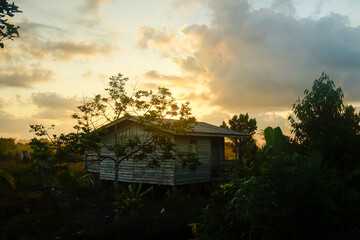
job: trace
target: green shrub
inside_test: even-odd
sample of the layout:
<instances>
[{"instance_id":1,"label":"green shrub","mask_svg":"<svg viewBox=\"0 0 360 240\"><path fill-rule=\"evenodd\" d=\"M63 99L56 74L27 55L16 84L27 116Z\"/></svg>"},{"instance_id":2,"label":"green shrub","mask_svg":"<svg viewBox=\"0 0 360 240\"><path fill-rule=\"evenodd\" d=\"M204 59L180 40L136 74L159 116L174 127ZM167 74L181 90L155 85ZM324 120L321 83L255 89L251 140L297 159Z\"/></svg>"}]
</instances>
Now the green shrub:
<instances>
[{"instance_id":1,"label":"green shrub","mask_svg":"<svg viewBox=\"0 0 360 240\"><path fill-rule=\"evenodd\" d=\"M268 129L264 131L275 135L266 139L269 144L262 149L253 160L251 168L246 170L247 176L222 185L213 195L213 203L204 208L199 229L200 239L234 239L238 238L257 239L302 239L312 237L331 238L342 232L348 232L352 229L357 229L360 221L360 208L358 204L360 197L359 185L356 179L359 175L360 170L355 170L345 175L340 175L336 169L321 165L321 154L314 154L310 156L304 156L295 152L288 139L281 137L281 131Z\"/></svg>"}]
</instances>

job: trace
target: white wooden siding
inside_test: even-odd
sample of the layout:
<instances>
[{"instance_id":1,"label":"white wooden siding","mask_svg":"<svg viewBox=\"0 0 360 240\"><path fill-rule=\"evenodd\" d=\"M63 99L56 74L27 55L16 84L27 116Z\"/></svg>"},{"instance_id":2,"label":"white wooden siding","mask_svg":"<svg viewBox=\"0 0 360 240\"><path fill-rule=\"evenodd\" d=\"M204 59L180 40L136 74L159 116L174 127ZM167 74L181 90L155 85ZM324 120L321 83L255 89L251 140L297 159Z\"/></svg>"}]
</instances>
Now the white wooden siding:
<instances>
[{"instance_id":1,"label":"white wooden siding","mask_svg":"<svg viewBox=\"0 0 360 240\"><path fill-rule=\"evenodd\" d=\"M98 156L96 155L89 155L85 157L85 166L84 166L87 171L93 173L99 173L100 171L100 164L98 160Z\"/></svg>"},{"instance_id":2,"label":"white wooden siding","mask_svg":"<svg viewBox=\"0 0 360 240\"><path fill-rule=\"evenodd\" d=\"M188 167L182 168L180 159L174 160L170 159L166 161L160 162L160 166L156 168L152 168L148 167L149 161L145 160L139 161L134 161L130 159L122 161L119 168L119 181L124 182L132 182L167 185L179 185L206 182L210 181L212 170L213 161L222 162L224 155L224 145L222 137L198 136L173 136L173 141L175 142L177 151L186 152L190 150L189 146L191 140L196 140L197 144L197 153L201 164L196 170L192 170ZM93 164L87 169L91 172L96 172L100 173L100 179L115 180L114 162L109 158L104 160L99 164ZM140 137L146 134L139 124L127 121L121 123L118 129L120 133L131 137L137 135ZM114 128L111 128L108 133L102 137L101 146L101 156L115 157L114 153L108 150L105 146L109 146L114 144ZM219 157L212 156L212 152L216 153ZM212 143L216 145L216 149L212 149Z\"/></svg>"},{"instance_id":3,"label":"white wooden siding","mask_svg":"<svg viewBox=\"0 0 360 240\"><path fill-rule=\"evenodd\" d=\"M188 167L183 168L181 165L180 159L176 159L175 176L175 185L191 184L194 183L206 182L210 180L211 170L210 160L211 158L210 154L211 152L210 138L206 137L193 137L179 136L175 136L176 150L184 152L188 152L189 150L190 140L197 140L197 151L200 163L202 164L195 170L192 170Z\"/></svg>"},{"instance_id":4,"label":"white wooden siding","mask_svg":"<svg viewBox=\"0 0 360 240\"><path fill-rule=\"evenodd\" d=\"M135 161L132 159L121 161L119 169L119 181L124 182L137 182L155 184L170 185L174 185L174 160L169 160L160 162L159 166L155 168L149 168L149 161L145 159L140 161ZM100 164L100 179L113 180L115 179L114 161L110 159L105 159ZM139 125L132 123L124 125L118 130L123 134L127 136L133 136L138 135L142 139L146 138L148 133L144 132ZM101 155L104 156L115 157L115 154L107 149L105 146L113 145L115 141L113 132L109 132L103 136L101 144Z\"/></svg>"}]
</instances>

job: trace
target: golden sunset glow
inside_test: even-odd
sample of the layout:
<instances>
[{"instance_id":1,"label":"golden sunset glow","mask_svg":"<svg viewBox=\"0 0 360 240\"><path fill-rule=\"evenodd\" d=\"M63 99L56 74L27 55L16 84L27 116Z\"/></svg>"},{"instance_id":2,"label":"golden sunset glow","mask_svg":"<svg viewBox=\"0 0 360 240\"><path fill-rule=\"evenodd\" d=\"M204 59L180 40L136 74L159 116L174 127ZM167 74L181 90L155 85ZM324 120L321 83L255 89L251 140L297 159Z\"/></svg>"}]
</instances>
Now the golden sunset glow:
<instances>
[{"instance_id":1,"label":"golden sunset glow","mask_svg":"<svg viewBox=\"0 0 360 240\"><path fill-rule=\"evenodd\" d=\"M0 49L0 136L27 139L34 137L29 132L29 124L55 124L57 132L70 132L74 123L71 116L82 97L91 97L98 93L103 93L109 78L119 72L130 78L130 85L140 89L155 89L159 86L169 88L179 101L189 101L194 114L199 120L218 125L234 114L247 113L258 121L258 130L271 126L280 126L285 134L291 133L288 120L292 105L324 70L345 92L345 101L350 102L356 107L360 105L360 81L359 18L360 4L353 1L296 1L204 0L190 1L186 0L126 1L107 0L53 1L36 0L32 1L18 0L16 3L22 11L14 17L14 21L19 27L20 38L5 42L5 48Z\"/></svg>"}]
</instances>

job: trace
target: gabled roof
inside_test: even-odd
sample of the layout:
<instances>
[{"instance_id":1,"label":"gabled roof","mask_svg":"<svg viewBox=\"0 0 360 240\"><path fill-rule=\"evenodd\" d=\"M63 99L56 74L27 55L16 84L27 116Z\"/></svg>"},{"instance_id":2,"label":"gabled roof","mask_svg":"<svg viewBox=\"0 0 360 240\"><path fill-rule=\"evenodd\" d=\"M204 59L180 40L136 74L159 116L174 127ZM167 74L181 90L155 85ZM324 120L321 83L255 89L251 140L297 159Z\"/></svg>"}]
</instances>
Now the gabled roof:
<instances>
[{"instance_id":1,"label":"gabled roof","mask_svg":"<svg viewBox=\"0 0 360 240\"><path fill-rule=\"evenodd\" d=\"M244 138L250 138L250 135L228 129L223 128L203 122L197 122L195 126L188 130L187 130L185 135L194 136L206 136L223 137ZM133 116L127 116L123 117L117 121L118 124L126 121L130 121L134 122L139 123L139 117ZM108 124L104 127L109 128L115 125L115 122L113 122ZM168 132L174 134L171 130L163 129L163 131ZM176 121L178 120L170 119L166 121Z\"/></svg>"},{"instance_id":2,"label":"gabled roof","mask_svg":"<svg viewBox=\"0 0 360 240\"><path fill-rule=\"evenodd\" d=\"M200 136L205 135L219 136L228 137L243 137L247 138L251 136L250 135L243 133L242 133L228 129L223 128L213 125L203 122L197 122L197 124L189 131L188 131L190 135L196 135Z\"/></svg>"}]
</instances>

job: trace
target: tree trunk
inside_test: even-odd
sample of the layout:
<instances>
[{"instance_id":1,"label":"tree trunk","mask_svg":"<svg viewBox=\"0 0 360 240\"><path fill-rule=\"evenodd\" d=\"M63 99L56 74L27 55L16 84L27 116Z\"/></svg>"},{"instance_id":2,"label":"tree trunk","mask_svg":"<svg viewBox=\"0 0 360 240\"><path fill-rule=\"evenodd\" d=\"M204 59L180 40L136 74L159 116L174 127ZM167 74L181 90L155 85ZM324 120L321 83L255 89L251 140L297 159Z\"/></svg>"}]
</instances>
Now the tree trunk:
<instances>
[{"instance_id":1,"label":"tree trunk","mask_svg":"<svg viewBox=\"0 0 360 240\"><path fill-rule=\"evenodd\" d=\"M238 147L237 140L239 139L235 138L234 140L235 154L235 159L238 164L240 162L238 152Z\"/></svg>"},{"instance_id":2,"label":"tree trunk","mask_svg":"<svg viewBox=\"0 0 360 240\"><path fill-rule=\"evenodd\" d=\"M118 157L116 157L114 170L115 172L114 187L115 194L116 196L119 192L119 170L120 162Z\"/></svg>"},{"instance_id":3,"label":"tree trunk","mask_svg":"<svg viewBox=\"0 0 360 240\"><path fill-rule=\"evenodd\" d=\"M236 138L235 144L236 152L238 163L242 166L244 166L243 151L242 144L243 146L243 139L240 139Z\"/></svg>"},{"instance_id":4,"label":"tree trunk","mask_svg":"<svg viewBox=\"0 0 360 240\"><path fill-rule=\"evenodd\" d=\"M118 142L118 133L117 129L118 125L118 119L116 119L115 125L114 140L116 148L115 155L115 171L114 188L115 194L116 196L119 192L119 181L118 183L119 175L119 170L120 160L117 152Z\"/></svg>"},{"instance_id":5,"label":"tree trunk","mask_svg":"<svg viewBox=\"0 0 360 240\"><path fill-rule=\"evenodd\" d=\"M237 144L238 154L238 158L241 165L242 166L244 166L243 157L242 141L242 139L239 139L236 144Z\"/></svg>"}]
</instances>

